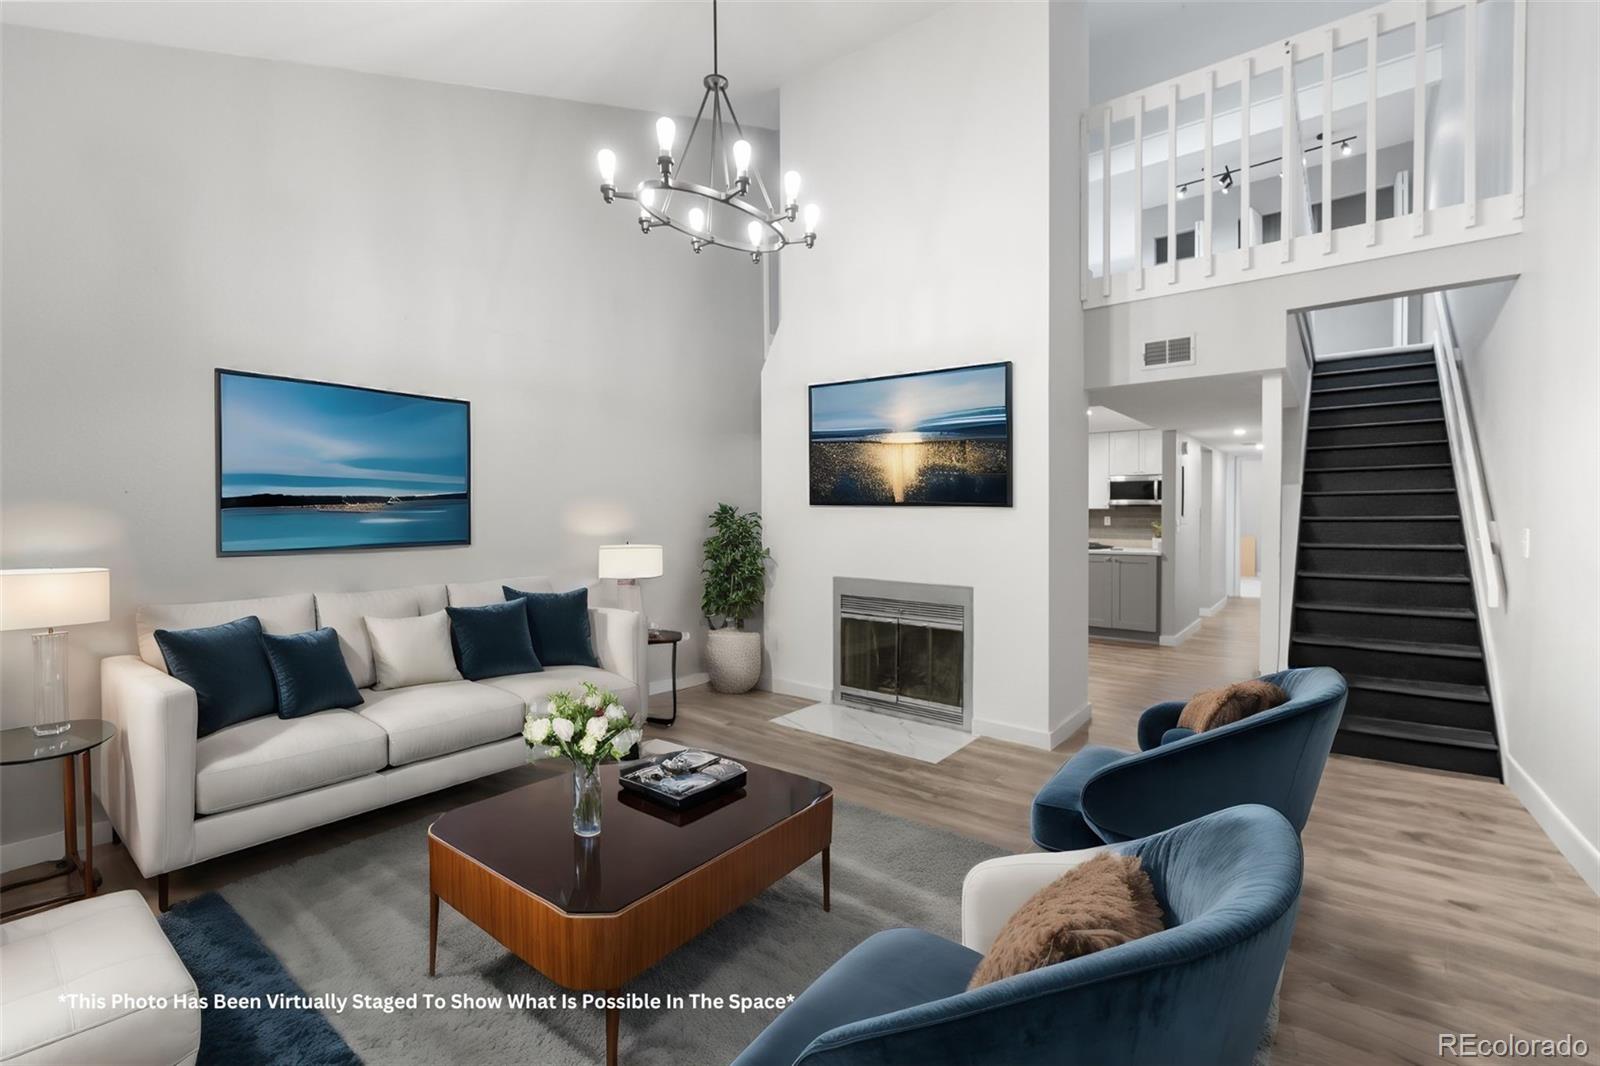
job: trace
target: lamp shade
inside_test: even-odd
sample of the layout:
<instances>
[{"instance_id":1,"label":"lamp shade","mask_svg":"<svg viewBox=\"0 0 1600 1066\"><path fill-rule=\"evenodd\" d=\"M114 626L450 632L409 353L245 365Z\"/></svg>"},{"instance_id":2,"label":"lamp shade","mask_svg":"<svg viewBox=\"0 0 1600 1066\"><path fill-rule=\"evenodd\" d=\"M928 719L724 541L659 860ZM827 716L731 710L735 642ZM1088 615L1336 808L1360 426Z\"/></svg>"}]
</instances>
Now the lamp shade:
<instances>
[{"instance_id":1,"label":"lamp shade","mask_svg":"<svg viewBox=\"0 0 1600 1066\"><path fill-rule=\"evenodd\" d=\"M0 569L0 630L31 630L108 621L110 615L110 588L109 571L103 568Z\"/></svg>"},{"instance_id":2,"label":"lamp shade","mask_svg":"<svg viewBox=\"0 0 1600 1066\"><path fill-rule=\"evenodd\" d=\"M598 576L602 579L628 580L659 577L663 574L663 548L658 544L630 544L601 545L598 552Z\"/></svg>"}]
</instances>

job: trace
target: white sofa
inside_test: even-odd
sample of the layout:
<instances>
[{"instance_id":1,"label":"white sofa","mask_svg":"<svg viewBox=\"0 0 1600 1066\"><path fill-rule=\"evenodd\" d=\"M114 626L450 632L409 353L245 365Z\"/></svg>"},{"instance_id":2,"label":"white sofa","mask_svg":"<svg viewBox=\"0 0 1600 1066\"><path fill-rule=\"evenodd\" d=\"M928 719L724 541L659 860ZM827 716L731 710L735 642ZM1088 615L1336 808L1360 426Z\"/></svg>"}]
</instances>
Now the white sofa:
<instances>
[{"instance_id":1,"label":"white sofa","mask_svg":"<svg viewBox=\"0 0 1600 1066\"><path fill-rule=\"evenodd\" d=\"M100 800L143 876L158 878L165 908L166 873L228 853L518 765L527 759L521 731L525 711L557 691L576 689L586 680L617 693L640 724L646 709L644 621L637 611L590 607L591 630L600 668L557 666L530 674L375 691L372 656L363 617L411 617L445 608L503 602L503 584L527 591L552 591L548 578L526 577L466 584L428 585L368 592L311 593L247 600L142 607L136 617L139 653L102 661L102 714L119 729L97 765ZM266 633L289 634L326 626L336 629L347 663L364 699L363 706L289 719L270 716L244 721L198 739L196 692L168 674L153 631L213 625L250 615L258 617Z\"/></svg>"},{"instance_id":2,"label":"white sofa","mask_svg":"<svg viewBox=\"0 0 1600 1066\"><path fill-rule=\"evenodd\" d=\"M84 900L0 925L0 964L5 976L0 985L0 1062L74 1066L91 1063L133 1066L192 1066L197 1057L202 1022L195 983L137 891L123 891Z\"/></svg>"}]
</instances>

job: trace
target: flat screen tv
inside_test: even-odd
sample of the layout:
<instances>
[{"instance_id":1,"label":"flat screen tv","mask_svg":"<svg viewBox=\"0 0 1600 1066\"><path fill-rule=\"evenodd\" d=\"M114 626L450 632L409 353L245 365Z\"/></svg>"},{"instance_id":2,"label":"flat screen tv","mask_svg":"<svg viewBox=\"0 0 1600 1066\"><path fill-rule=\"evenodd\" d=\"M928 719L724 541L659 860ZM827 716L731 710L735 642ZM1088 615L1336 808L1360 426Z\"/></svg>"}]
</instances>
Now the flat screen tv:
<instances>
[{"instance_id":1,"label":"flat screen tv","mask_svg":"<svg viewBox=\"0 0 1600 1066\"><path fill-rule=\"evenodd\" d=\"M1005 362L810 386L810 504L817 505L950 506L1012 506L1011 363Z\"/></svg>"},{"instance_id":2,"label":"flat screen tv","mask_svg":"<svg viewBox=\"0 0 1600 1066\"><path fill-rule=\"evenodd\" d=\"M217 538L219 556L470 544L471 540L470 461L470 407L469 402L221 369L216 370Z\"/></svg>"}]
</instances>

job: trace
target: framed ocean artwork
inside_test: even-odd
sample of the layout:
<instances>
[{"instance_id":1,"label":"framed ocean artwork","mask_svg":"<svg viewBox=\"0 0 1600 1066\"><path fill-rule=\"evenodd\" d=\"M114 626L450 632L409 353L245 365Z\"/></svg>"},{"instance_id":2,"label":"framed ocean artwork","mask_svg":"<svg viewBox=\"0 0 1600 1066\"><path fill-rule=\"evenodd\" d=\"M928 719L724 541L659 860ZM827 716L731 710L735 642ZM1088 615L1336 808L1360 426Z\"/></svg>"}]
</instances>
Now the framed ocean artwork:
<instances>
[{"instance_id":1,"label":"framed ocean artwork","mask_svg":"<svg viewBox=\"0 0 1600 1066\"><path fill-rule=\"evenodd\" d=\"M220 369L216 370L217 551L224 556L471 544L471 496L470 404L466 401Z\"/></svg>"},{"instance_id":2,"label":"framed ocean artwork","mask_svg":"<svg viewBox=\"0 0 1600 1066\"><path fill-rule=\"evenodd\" d=\"M1005 362L809 386L809 478L811 505L956 506L1008 507L1012 505L1011 363Z\"/></svg>"}]
</instances>

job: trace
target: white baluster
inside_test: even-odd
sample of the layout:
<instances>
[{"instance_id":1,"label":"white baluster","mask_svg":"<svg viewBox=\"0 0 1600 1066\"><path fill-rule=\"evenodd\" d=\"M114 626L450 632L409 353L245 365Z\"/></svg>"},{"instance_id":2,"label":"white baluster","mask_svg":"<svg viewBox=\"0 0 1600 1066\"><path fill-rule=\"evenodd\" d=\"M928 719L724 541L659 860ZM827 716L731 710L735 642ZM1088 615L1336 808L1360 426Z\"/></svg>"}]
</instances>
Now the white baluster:
<instances>
[{"instance_id":1,"label":"white baluster","mask_svg":"<svg viewBox=\"0 0 1600 1066\"><path fill-rule=\"evenodd\" d=\"M1377 243L1377 180L1376 171L1378 142L1377 137L1377 111L1378 91L1377 87L1379 15L1375 13L1368 17L1366 98L1365 195L1366 245L1371 246Z\"/></svg>"},{"instance_id":2,"label":"white baluster","mask_svg":"<svg viewBox=\"0 0 1600 1066\"><path fill-rule=\"evenodd\" d=\"M1425 211L1426 195L1425 166L1427 63L1427 0L1420 0L1415 6L1415 83L1413 93L1413 171L1411 188L1412 192L1412 234L1421 237L1425 232Z\"/></svg>"}]
</instances>

